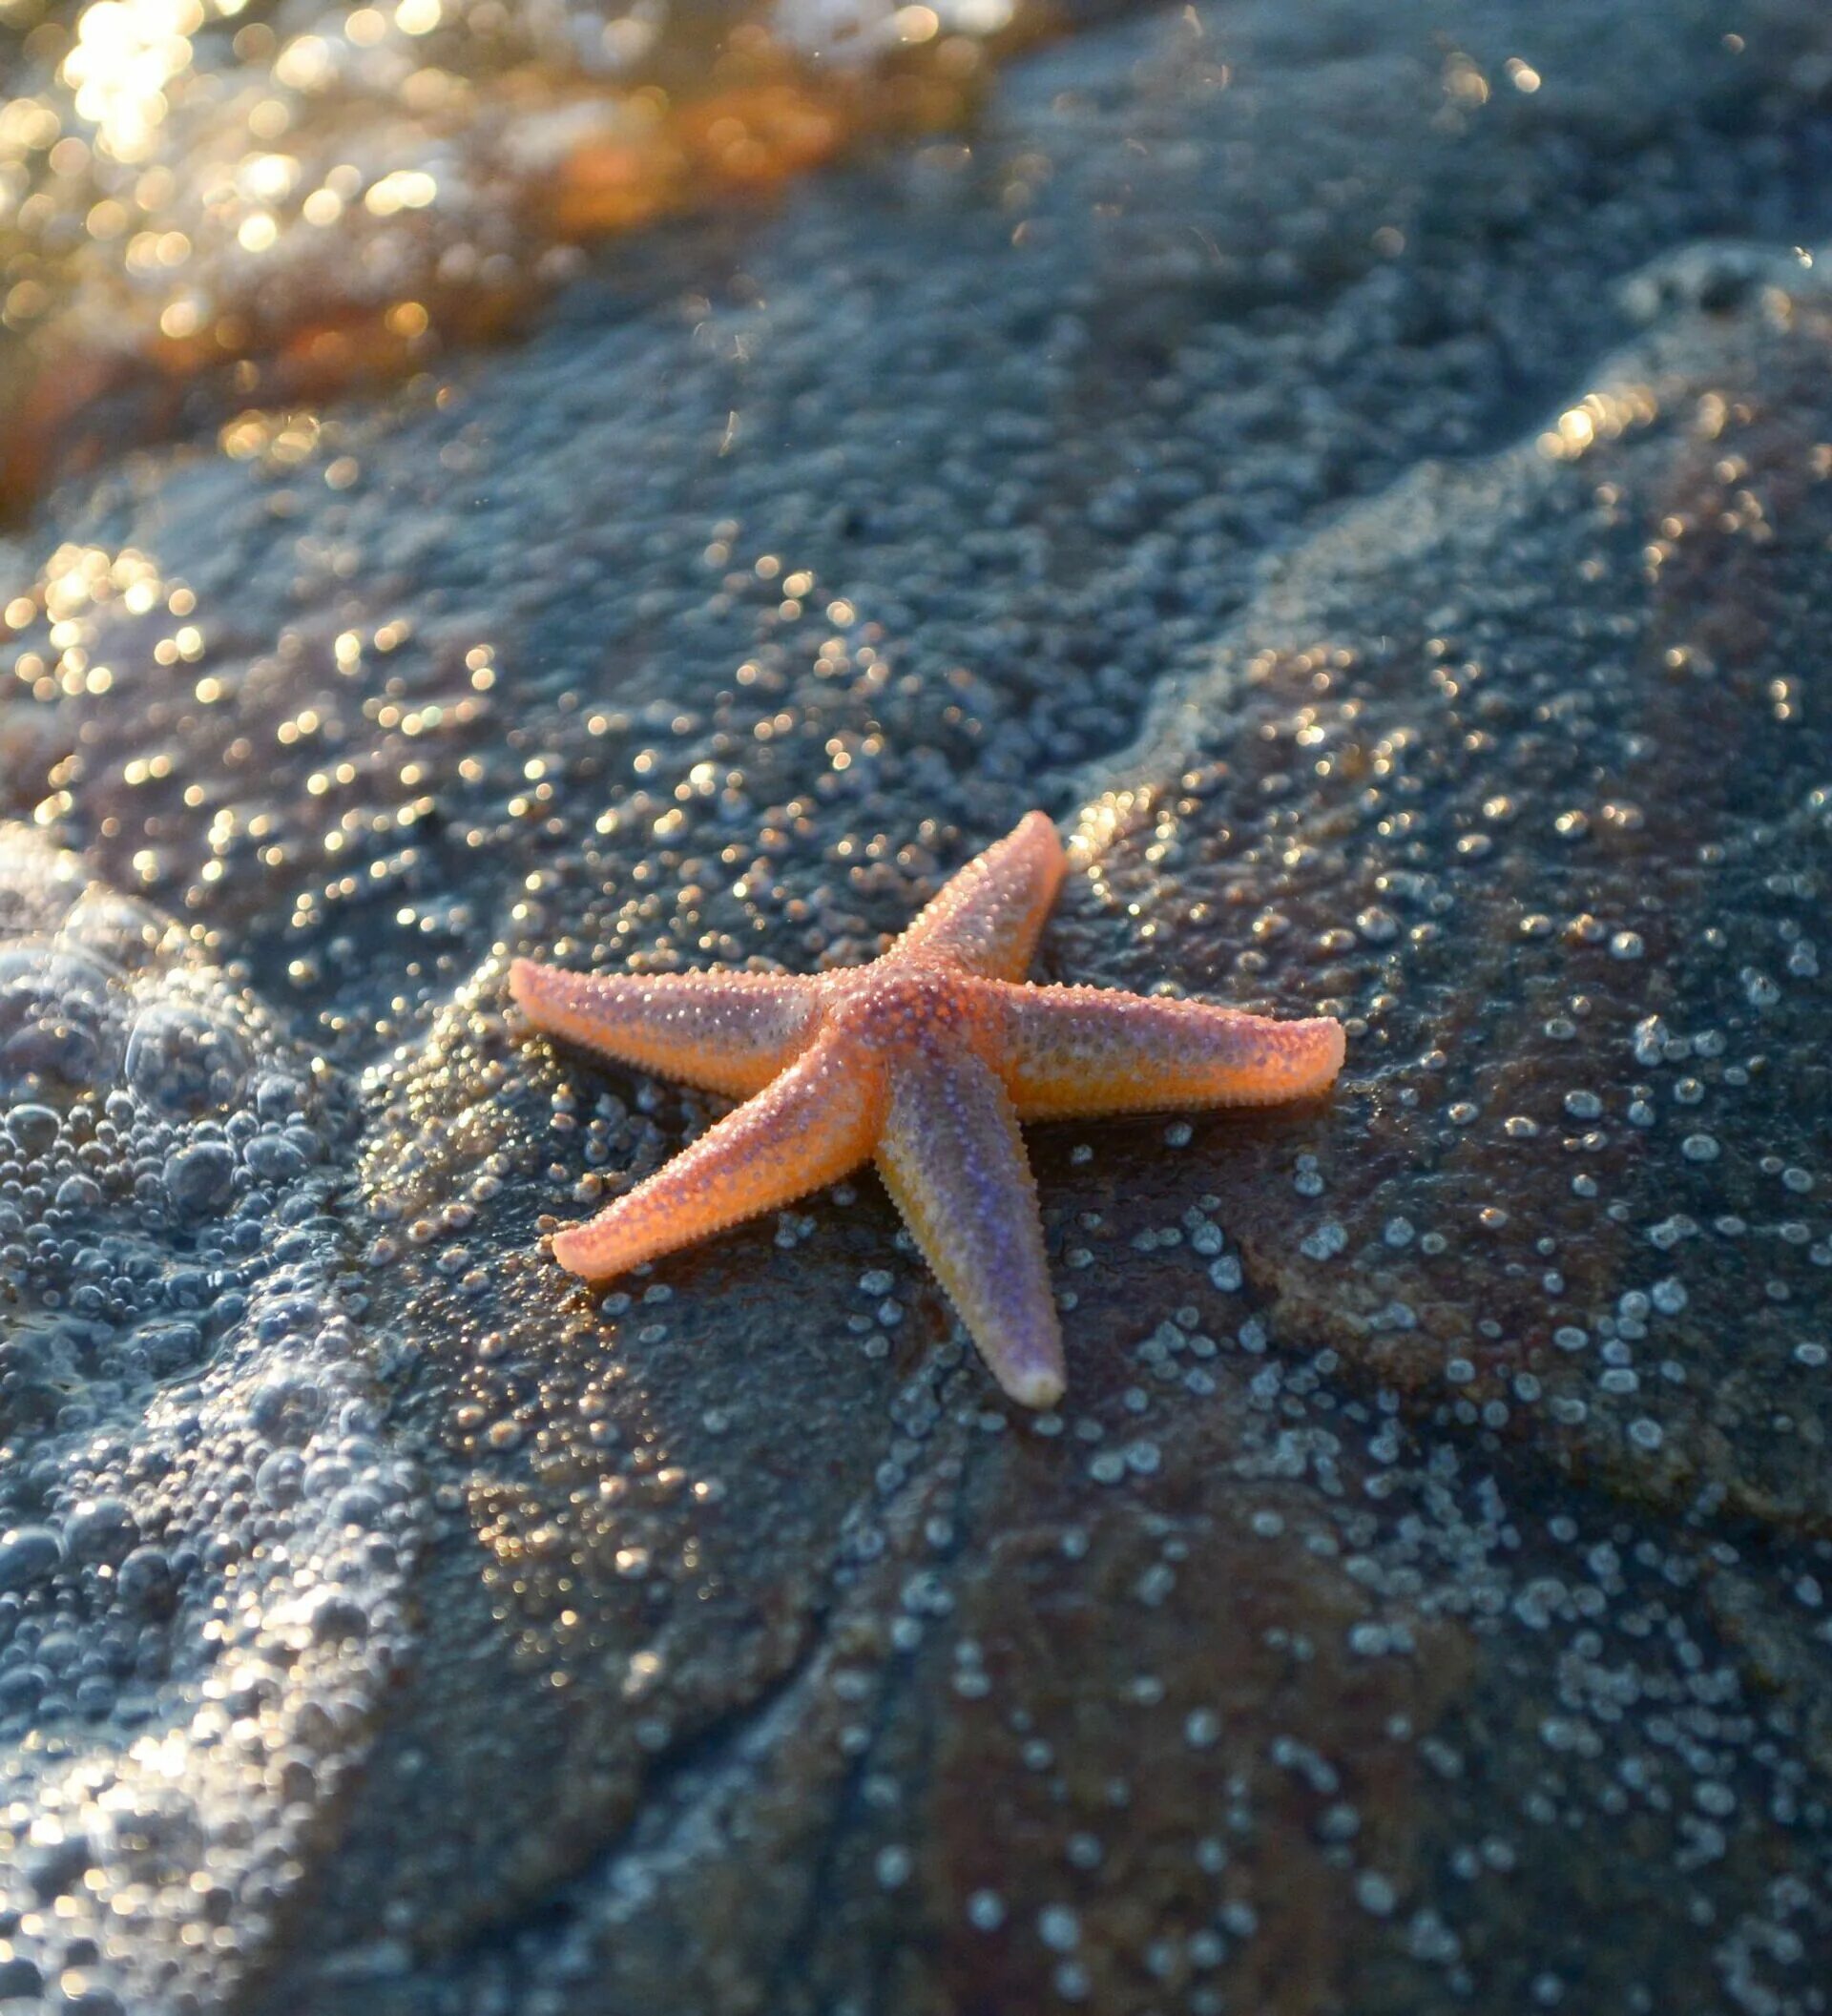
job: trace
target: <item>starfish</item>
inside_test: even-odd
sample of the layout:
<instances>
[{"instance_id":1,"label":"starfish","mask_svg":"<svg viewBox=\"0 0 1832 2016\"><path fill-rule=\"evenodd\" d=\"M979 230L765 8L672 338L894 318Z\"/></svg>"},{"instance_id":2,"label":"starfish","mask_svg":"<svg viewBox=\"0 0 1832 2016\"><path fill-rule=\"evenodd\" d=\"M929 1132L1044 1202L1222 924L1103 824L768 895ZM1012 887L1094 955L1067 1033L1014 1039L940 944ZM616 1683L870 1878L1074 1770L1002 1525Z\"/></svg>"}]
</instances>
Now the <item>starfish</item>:
<instances>
[{"instance_id":1,"label":"starfish","mask_svg":"<svg viewBox=\"0 0 1832 2016\"><path fill-rule=\"evenodd\" d=\"M1022 1120L1288 1101L1326 1090L1343 1066L1345 1034L1336 1019L1275 1020L1203 1003L1086 987L1023 984L1034 944L1068 867L1053 823L1037 811L957 873L884 955L868 965L807 978L739 972L656 976L580 974L518 958L510 970L510 994L538 1029L648 1071L743 1101L657 1173L552 1243L557 1263L595 1283L840 1180L873 1158L893 1199L1000 1386L1022 1405L1048 1408L1065 1392L1063 1343L1047 1271L1035 1186L1018 1132Z\"/></svg>"}]
</instances>

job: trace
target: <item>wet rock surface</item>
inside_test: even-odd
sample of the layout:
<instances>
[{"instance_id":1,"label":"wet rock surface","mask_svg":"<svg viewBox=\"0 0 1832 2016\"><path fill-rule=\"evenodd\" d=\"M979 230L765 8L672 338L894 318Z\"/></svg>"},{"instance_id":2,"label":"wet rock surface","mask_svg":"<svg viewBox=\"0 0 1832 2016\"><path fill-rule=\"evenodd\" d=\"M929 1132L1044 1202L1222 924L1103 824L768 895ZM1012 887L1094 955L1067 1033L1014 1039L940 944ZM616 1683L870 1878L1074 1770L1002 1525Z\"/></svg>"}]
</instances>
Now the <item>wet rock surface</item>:
<instances>
[{"instance_id":1,"label":"wet rock surface","mask_svg":"<svg viewBox=\"0 0 1832 2016\"><path fill-rule=\"evenodd\" d=\"M1565 1444L1574 1468L1647 1495L1819 1526L1832 1507L1822 1323L1832 1253L1819 1192L1826 1076L1811 1033L1824 1011L1816 909L1832 802L1806 695L1815 576L1832 524L1817 384L1828 322L1811 282L1778 265L1740 289L1736 309L1682 313L1614 361L1542 438L1477 469L1428 468L1281 571L1211 673L1166 701L1162 727L1115 768L1128 780L1083 821L1097 861L1085 909L1233 922L1220 966L1178 952L1201 940L1161 925L1155 969L1186 984L1258 990L1314 968L1352 1026L1362 1091L1341 1102L1297 1166L1316 1221L1277 1264L1303 1324L1400 1383L1445 1382L1453 1414L1501 1426L1524 1403L1538 1444ZM1404 616L1386 583L1414 569L1430 584ZM1664 277L1694 292L1717 265L1689 259ZM1516 560L1498 572L1491 527L1504 511ZM1244 1184L1226 1208L1246 1241L1255 1209ZM1291 1245L1289 1209L1280 1209L1264 1257Z\"/></svg>"},{"instance_id":2,"label":"wet rock surface","mask_svg":"<svg viewBox=\"0 0 1832 2016\"><path fill-rule=\"evenodd\" d=\"M1824 934L1832 758L1817 696L1832 572L1832 307L1798 246L1822 232L1828 45L1816 10L1593 8L1387 21L1350 8L1108 32L1015 70L984 135L802 195L775 224L697 228L577 291L522 353L458 365L383 408L275 417L248 452L125 464L15 544L0 803L84 851L14 827L0 847L0 1728L12 1735L0 1989L55 2006L398 2012L1597 2008L1822 2009L1832 1944L1832 1683ZM653 1169L718 1109L529 1038L504 1009L503 959L811 966L866 957L953 865L1038 800L1066 816L1078 860L1038 971L1348 1019L1345 1082L1315 1110L1032 1131L1072 1384L1060 1415L1017 1414L975 1363L871 1177L591 1295L552 1268L540 1236Z\"/></svg>"}]
</instances>

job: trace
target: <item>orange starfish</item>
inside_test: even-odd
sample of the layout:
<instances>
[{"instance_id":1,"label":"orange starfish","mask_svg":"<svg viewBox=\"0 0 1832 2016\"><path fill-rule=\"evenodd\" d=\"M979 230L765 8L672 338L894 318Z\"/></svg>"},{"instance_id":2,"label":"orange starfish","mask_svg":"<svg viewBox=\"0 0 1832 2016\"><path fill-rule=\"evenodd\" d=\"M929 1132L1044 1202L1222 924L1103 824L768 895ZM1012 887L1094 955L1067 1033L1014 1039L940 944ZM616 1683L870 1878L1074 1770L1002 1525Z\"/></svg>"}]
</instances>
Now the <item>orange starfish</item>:
<instances>
[{"instance_id":1,"label":"orange starfish","mask_svg":"<svg viewBox=\"0 0 1832 2016\"><path fill-rule=\"evenodd\" d=\"M650 977L581 975L516 959L509 976L512 996L539 1029L636 1067L745 1101L656 1174L552 1243L556 1260L595 1282L841 1179L870 1158L1000 1385L1021 1404L1047 1408L1065 1391L1063 1346L1047 1274L1036 1192L1017 1127L1030 1119L1290 1100L1327 1089L1343 1066L1344 1031L1334 1018L1278 1021L1209 1005L1091 987L1023 985L1031 951L1068 866L1053 824L1034 810L1007 837L963 868L877 962L816 978L734 973Z\"/></svg>"}]
</instances>

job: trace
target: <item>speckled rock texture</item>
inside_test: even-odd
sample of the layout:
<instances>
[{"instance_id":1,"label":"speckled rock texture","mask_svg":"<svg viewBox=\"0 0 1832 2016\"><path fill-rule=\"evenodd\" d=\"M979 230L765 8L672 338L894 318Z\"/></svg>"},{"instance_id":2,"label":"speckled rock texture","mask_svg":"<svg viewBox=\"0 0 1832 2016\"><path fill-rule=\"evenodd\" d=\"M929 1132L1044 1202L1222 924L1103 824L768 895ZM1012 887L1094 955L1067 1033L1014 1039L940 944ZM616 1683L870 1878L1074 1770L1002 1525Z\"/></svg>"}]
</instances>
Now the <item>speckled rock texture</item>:
<instances>
[{"instance_id":1,"label":"speckled rock texture","mask_svg":"<svg viewBox=\"0 0 1832 2016\"><path fill-rule=\"evenodd\" d=\"M0 1130L0 2006L260 2016L947 2016L1667 2010L1818 2016L1832 1980L1832 1095L1823 915L1832 871L1832 299L1810 255L1832 228L1832 29L1819 5L1594 5L1259 8L1139 20L1012 67L980 131L796 193L774 220L687 226L606 260L517 351L457 361L380 406L324 408L296 454L238 462L201 447L121 464L2 547L1 812ZM1038 973L1345 1018L1350 1059L1334 1099L1302 1109L1032 1130L1071 1390L1040 1418L1000 1400L870 1178L591 1293L553 1268L541 1237L655 1168L720 1109L530 1036L503 995L510 954L616 970L855 962L1032 802L1059 816L1075 862Z\"/></svg>"}]
</instances>

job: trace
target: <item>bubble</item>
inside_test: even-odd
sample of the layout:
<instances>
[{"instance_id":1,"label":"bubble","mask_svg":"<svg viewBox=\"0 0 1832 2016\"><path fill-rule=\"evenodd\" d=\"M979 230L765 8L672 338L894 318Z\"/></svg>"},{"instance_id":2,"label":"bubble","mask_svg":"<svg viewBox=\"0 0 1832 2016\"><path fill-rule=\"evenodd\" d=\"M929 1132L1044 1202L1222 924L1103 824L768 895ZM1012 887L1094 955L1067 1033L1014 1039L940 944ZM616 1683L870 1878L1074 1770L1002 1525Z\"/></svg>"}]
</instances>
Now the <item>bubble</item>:
<instances>
[{"instance_id":1,"label":"bubble","mask_svg":"<svg viewBox=\"0 0 1832 2016\"><path fill-rule=\"evenodd\" d=\"M157 1320L145 1325L135 1339L135 1353L145 1376L156 1381L174 1376L198 1364L203 1354L203 1334L198 1322L174 1319Z\"/></svg>"},{"instance_id":2,"label":"bubble","mask_svg":"<svg viewBox=\"0 0 1832 2016\"><path fill-rule=\"evenodd\" d=\"M119 1694L118 1686L113 1678L104 1674L89 1674L80 1679L75 1689L74 1703L77 1712L89 1720L103 1720L114 1713Z\"/></svg>"},{"instance_id":3,"label":"bubble","mask_svg":"<svg viewBox=\"0 0 1832 2016\"><path fill-rule=\"evenodd\" d=\"M304 1104L305 1089L297 1078L285 1074L269 1071L260 1074L253 1088L255 1109L259 1118L265 1122L281 1123Z\"/></svg>"},{"instance_id":4,"label":"bubble","mask_svg":"<svg viewBox=\"0 0 1832 2016\"><path fill-rule=\"evenodd\" d=\"M302 1493L303 1461L296 1449L281 1449L273 1452L261 1464L256 1474L255 1483L257 1493L262 1503L277 1508L282 1508L298 1502Z\"/></svg>"},{"instance_id":5,"label":"bubble","mask_svg":"<svg viewBox=\"0 0 1832 2016\"><path fill-rule=\"evenodd\" d=\"M0 1593L23 1590L52 1576L62 1560L63 1548L56 1532L41 1525L12 1528L0 1534Z\"/></svg>"},{"instance_id":6,"label":"bubble","mask_svg":"<svg viewBox=\"0 0 1832 2016\"><path fill-rule=\"evenodd\" d=\"M1663 1061L1670 1032L1663 1019L1657 1015L1649 1015L1636 1024L1634 1031L1633 1050L1636 1061L1645 1066L1655 1066Z\"/></svg>"},{"instance_id":7,"label":"bubble","mask_svg":"<svg viewBox=\"0 0 1832 2016\"><path fill-rule=\"evenodd\" d=\"M147 905L99 884L92 884L68 910L58 933L60 941L75 946L122 974L140 971L154 960L173 928Z\"/></svg>"},{"instance_id":8,"label":"bubble","mask_svg":"<svg viewBox=\"0 0 1832 2016\"><path fill-rule=\"evenodd\" d=\"M1397 1894L1391 1882L1375 1871L1363 1871L1357 1877L1355 1886L1356 1896L1363 1908L1378 1918L1391 1915L1397 1904Z\"/></svg>"},{"instance_id":9,"label":"bubble","mask_svg":"<svg viewBox=\"0 0 1832 2016\"><path fill-rule=\"evenodd\" d=\"M0 1717L28 1715L36 1710L51 1677L40 1666L12 1666L0 1673Z\"/></svg>"},{"instance_id":10,"label":"bubble","mask_svg":"<svg viewBox=\"0 0 1832 2016\"><path fill-rule=\"evenodd\" d=\"M177 1602L177 1583L171 1560L162 1548L144 1545L132 1550L121 1563L115 1581L118 1599L129 1611L155 1620L170 1616Z\"/></svg>"},{"instance_id":11,"label":"bubble","mask_svg":"<svg viewBox=\"0 0 1832 2016\"><path fill-rule=\"evenodd\" d=\"M72 1560L80 1563L114 1565L124 1560L139 1541L138 1528L125 1502L112 1495L79 1501L64 1523L64 1545Z\"/></svg>"},{"instance_id":12,"label":"bubble","mask_svg":"<svg viewBox=\"0 0 1832 2016\"><path fill-rule=\"evenodd\" d=\"M221 1142L202 1140L177 1151L168 1157L162 1173L163 1186L174 1208L184 1213L198 1213L221 1202L231 1192L236 1161L230 1150Z\"/></svg>"},{"instance_id":13,"label":"bubble","mask_svg":"<svg viewBox=\"0 0 1832 2016\"><path fill-rule=\"evenodd\" d=\"M367 1613L354 1598L344 1591L332 1588L316 1592L311 1602L308 1621L315 1641L321 1644L333 1643L343 1640L360 1640L367 1636L370 1621Z\"/></svg>"},{"instance_id":14,"label":"bubble","mask_svg":"<svg viewBox=\"0 0 1832 2016\"><path fill-rule=\"evenodd\" d=\"M79 1969L70 1968L60 1980L62 2006L69 2016L126 2016L125 2006L115 1990L85 1978Z\"/></svg>"},{"instance_id":15,"label":"bubble","mask_svg":"<svg viewBox=\"0 0 1832 2016\"><path fill-rule=\"evenodd\" d=\"M60 1124L57 1114L50 1108L31 1102L24 1102L14 1107L7 1116L6 1129L12 1141L24 1155L31 1157L41 1154L52 1145L58 1134Z\"/></svg>"},{"instance_id":16,"label":"bubble","mask_svg":"<svg viewBox=\"0 0 1832 2016\"><path fill-rule=\"evenodd\" d=\"M194 1003L159 999L143 1008L135 1020L127 1044L125 1067L129 1087L151 1110L176 1118L225 1112L237 1104L247 1078L249 1060L245 1045L236 1030Z\"/></svg>"},{"instance_id":17,"label":"bubble","mask_svg":"<svg viewBox=\"0 0 1832 2016\"><path fill-rule=\"evenodd\" d=\"M1053 1950L1063 1952L1072 1950L1078 1944L1081 1934L1078 1917L1072 1908L1065 1904L1051 1904L1041 1910L1038 1920L1038 1934L1044 1944Z\"/></svg>"},{"instance_id":18,"label":"bubble","mask_svg":"<svg viewBox=\"0 0 1832 2016\"><path fill-rule=\"evenodd\" d=\"M0 951L0 1092L21 1093L63 1107L114 1072L118 1027L107 972L94 962L46 941L25 940Z\"/></svg>"},{"instance_id":19,"label":"bubble","mask_svg":"<svg viewBox=\"0 0 1832 2016\"><path fill-rule=\"evenodd\" d=\"M252 1174L261 1181L281 1185L290 1183L304 1174L308 1166L307 1158L297 1145L280 1134L256 1136L244 1150L243 1159Z\"/></svg>"},{"instance_id":20,"label":"bubble","mask_svg":"<svg viewBox=\"0 0 1832 2016\"><path fill-rule=\"evenodd\" d=\"M302 1445L325 1417L325 1401L323 1391L313 1380L286 1373L278 1373L264 1381L252 1395L248 1408L249 1423L263 1437L274 1444Z\"/></svg>"}]
</instances>

